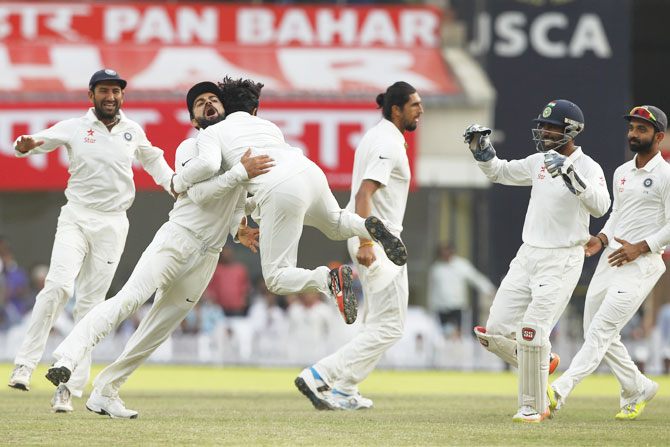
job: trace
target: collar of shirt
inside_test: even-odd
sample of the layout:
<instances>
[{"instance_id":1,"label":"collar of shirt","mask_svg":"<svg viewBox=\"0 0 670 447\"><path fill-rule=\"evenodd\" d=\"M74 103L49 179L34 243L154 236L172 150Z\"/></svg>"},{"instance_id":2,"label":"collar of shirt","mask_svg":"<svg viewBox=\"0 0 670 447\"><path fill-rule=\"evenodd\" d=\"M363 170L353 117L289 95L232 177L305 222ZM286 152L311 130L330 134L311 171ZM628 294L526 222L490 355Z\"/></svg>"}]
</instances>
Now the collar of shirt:
<instances>
[{"instance_id":1,"label":"collar of shirt","mask_svg":"<svg viewBox=\"0 0 670 447\"><path fill-rule=\"evenodd\" d=\"M99 122L104 125L98 118L96 114L95 115L95 111L94 107L90 107L88 111L85 116L87 120L91 123ZM126 120L125 114L124 114L122 110L119 110L118 115L119 119L119 123L120 123Z\"/></svg>"},{"instance_id":2,"label":"collar of shirt","mask_svg":"<svg viewBox=\"0 0 670 447\"><path fill-rule=\"evenodd\" d=\"M393 138L397 139L400 144L407 149L406 142L403 133L401 133L395 124L383 117L380 124L383 128L388 129Z\"/></svg>"},{"instance_id":3,"label":"collar of shirt","mask_svg":"<svg viewBox=\"0 0 670 447\"><path fill-rule=\"evenodd\" d=\"M573 152L569 157L573 163L580 157L583 155L583 152L581 147L579 146L575 146L575 150Z\"/></svg>"},{"instance_id":4,"label":"collar of shirt","mask_svg":"<svg viewBox=\"0 0 670 447\"><path fill-rule=\"evenodd\" d=\"M660 162L664 161L660 151L642 168L637 168L637 158L638 156L637 153L631 161L632 163L632 170L643 170L649 172L651 172Z\"/></svg>"}]
</instances>

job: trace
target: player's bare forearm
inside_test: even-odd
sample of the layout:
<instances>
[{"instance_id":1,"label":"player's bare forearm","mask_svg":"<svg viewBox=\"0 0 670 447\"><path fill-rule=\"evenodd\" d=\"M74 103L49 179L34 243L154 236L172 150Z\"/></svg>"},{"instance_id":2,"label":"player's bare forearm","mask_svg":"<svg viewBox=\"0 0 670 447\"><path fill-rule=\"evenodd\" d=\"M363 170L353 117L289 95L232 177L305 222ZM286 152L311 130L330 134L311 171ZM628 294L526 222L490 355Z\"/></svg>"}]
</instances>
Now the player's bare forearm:
<instances>
[{"instance_id":1,"label":"player's bare forearm","mask_svg":"<svg viewBox=\"0 0 670 447\"><path fill-rule=\"evenodd\" d=\"M366 218L370 216L371 212L371 206L370 204L372 195L374 194L379 187L379 183L371 180L363 180L359 189L355 197L355 211L360 217ZM359 238L361 244L371 242L371 240L366 238Z\"/></svg>"}]
</instances>

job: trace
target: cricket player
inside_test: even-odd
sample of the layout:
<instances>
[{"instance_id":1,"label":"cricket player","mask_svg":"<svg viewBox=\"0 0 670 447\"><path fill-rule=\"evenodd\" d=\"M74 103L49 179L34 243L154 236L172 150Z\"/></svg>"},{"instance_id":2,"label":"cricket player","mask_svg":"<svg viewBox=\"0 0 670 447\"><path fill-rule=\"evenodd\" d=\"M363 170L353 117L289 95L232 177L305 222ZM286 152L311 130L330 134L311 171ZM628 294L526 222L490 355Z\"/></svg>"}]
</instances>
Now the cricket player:
<instances>
[{"instance_id":1,"label":"cricket player","mask_svg":"<svg viewBox=\"0 0 670 447\"><path fill-rule=\"evenodd\" d=\"M121 110L127 83L114 70L104 69L94 73L90 79L88 97L93 106L84 116L59 122L50 128L30 136L21 136L13 143L17 157L47 153L62 145L67 149L70 163L69 170L70 176L65 193L68 202L62 207L58 222L49 270L44 287L37 297L30 319L29 328L15 359L15 365L9 381L9 387L28 391L32 373L42 356L50 330L69 299L75 295L74 319L77 323L96 305L104 300L116 270L124 247L128 229L126 211L132 204L135 194L132 167L133 158L137 158L156 182L169 192L171 178L174 173L163 158L163 151L151 145L141 127L135 122L127 118ZM67 385L57 390L51 403L53 412L72 412L71 395L80 397L90 375L90 355L80 361L80 367Z\"/></svg>"},{"instance_id":2,"label":"cricket player","mask_svg":"<svg viewBox=\"0 0 670 447\"><path fill-rule=\"evenodd\" d=\"M180 194L167 221L159 230L143 254L128 281L116 296L97 306L77 324L71 333L55 350L54 357L58 360L45 376L54 384L69 383L71 372L76 373L82 361L96 344L132 314L156 292L154 303L118 359L99 374L94 381L94 389L85 406L91 411L114 418L135 418L138 413L125 407L118 395L118 391L135 369L139 367L159 345L163 343L197 303L213 275L219 255L229 233L255 252L257 232L246 227L245 206L246 192L239 182L268 172L273 162L267 155L251 158L247 154L232 169L218 178L222 185L220 198L209 199L204 191L194 188L187 194ZM203 129L224 119L224 110L219 98L217 85L208 81L193 85L187 95L187 104L194 128ZM175 165L178 173L197 152L196 140L192 138L184 141L177 149Z\"/></svg>"},{"instance_id":3,"label":"cricket player","mask_svg":"<svg viewBox=\"0 0 670 447\"><path fill-rule=\"evenodd\" d=\"M277 294L286 294L319 291L336 302L347 324L354 323L357 313L357 302L352 286L353 275L351 267L345 265L331 270L326 265L310 270L296 267L298 246L304 224L314 226L332 240L343 240L355 236L373 238L383 246L387 257L398 265L405 265L407 257L405 246L399 238L388 230L379 218L371 216L366 219L350 211L341 209L329 188L325 175L316 164L303 155L302 151L285 143L283 135L275 123L256 117L262 84L249 80L225 78L220 85L227 119L202 131L198 138L198 157L191 159L184 169L174 177L174 191L180 192L214 174L221 164L227 169L235 165L250 146L254 154L269 154L277 165L267 174L244 182L256 205L252 216L259 224L259 240L262 271L268 290Z\"/></svg>"},{"instance_id":4,"label":"cricket player","mask_svg":"<svg viewBox=\"0 0 670 447\"><path fill-rule=\"evenodd\" d=\"M603 359L620 383L620 412L614 417L618 420L635 420L658 391L658 384L642 374L635 365L620 338L620 331L634 315L666 269L661 255L670 241L670 167L661 155L659 147L667 127L667 117L660 108L645 105L633 108L629 114L623 117L629 121L627 139L634 158L616 169L613 179L614 201L611 214L601 232L591 237L585 249L588 256L604 249L587 291L584 313L584 343L563 375L551 384L548 393L552 414L561 407L572 390L584 378L595 371Z\"/></svg>"},{"instance_id":5,"label":"cricket player","mask_svg":"<svg viewBox=\"0 0 670 447\"><path fill-rule=\"evenodd\" d=\"M495 296L485 328L475 327L475 333L484 347L518 369L518 411L512 419L518 422L541 422L549 413L547 398L547 386L551 349L549 335L564 310L580 277L584 258L583 246L589 239L589 216L600 217L606 213L610 205L610 198L601 167L574 143L574 138L584 129L584 116L578 106L568 100L556 100L548 103L534 121L538 125L533 131L533 139L539 152L520 160L507 161L498 159L489 139L490 129L477 125L469 126L464 133L465 141L469 146L480 168L490 181L509 185L531 186L531 193L522 234L522 244Z\"/></svg>"},{"instance_id":6,"label":"cricket player","mask_svg":"<svg viewBox=\"0 0 670 447\"><path fill-rule=\"evenodd\" d=\"M368 238L359 236L348 239L349 252L359 274L364 294L363 324L357 335L333 354L301 372L295 380L295 386L320 410L355 410L372 408L374 402L358 393L358 385L373 371L381 356L403 336L408 304L408 282L406 265L398 266L387 259L381 247ZM423 110L421 98L414 88L406 82L397 82L375 98L383 116L379 123L366 132L355 152L350 201L346 209L364 218L373 214L385 221L394 235L400 236L406 206L411 175L404 132L415 130Z\"/></svg>"}]
</instances>

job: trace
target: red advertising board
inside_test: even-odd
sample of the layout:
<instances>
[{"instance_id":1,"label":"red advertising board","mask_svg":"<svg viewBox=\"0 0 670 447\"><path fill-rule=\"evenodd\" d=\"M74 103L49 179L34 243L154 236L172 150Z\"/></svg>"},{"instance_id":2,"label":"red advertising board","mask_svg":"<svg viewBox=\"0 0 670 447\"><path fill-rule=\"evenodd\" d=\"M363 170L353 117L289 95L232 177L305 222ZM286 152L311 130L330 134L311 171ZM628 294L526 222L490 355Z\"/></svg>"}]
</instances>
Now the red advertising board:
<instances>
[{"instance_id":1,"label":"red advertising board","mask_svg":"<svg viewBox=\"0 0 670 447\"><path fill-rule=\"evenodd\" d=\"M375 104L365 103L338 103L264 102L258 115L276 123L282 130L288 143L301 149L325 171L332 189L349 189L355 148L365 131L377 123L381 119L380 111L375 109ZM85 114L89 104L83 103L42 103L36 104L18 103L4 104L0 110L0 190L59 190L65 188L68 177L68 156L65 148L60 148L48 154L35 155L24 158L16 158L13 149L13 142L19 135L35 133L59 121ZM188 113L183 102L141 102L129 101L122 107L127 116L141 124L151 142L165 151L165 159L174 167L174 152L181 141L197 133L190 124ZM135 182L138 189L157 188L152 179L138 164L135 168ZM416 146L413 133L407 133L410 163L413 168Z\"/></svg>"},{"instance_id":2,"label":"red advertising board","mask_svg":"<svg viewBox=\"0 0 670 447\"><path fill-rule=\"evenodd\" d=\"M203 79L220 80L224 75L253 78L266 84L266 91L278 95L354 95L378 93L397 80L408 81L425 95L453 95L461 91L439 52L440 11L430 7L360 7L216 4L194 3L183 4L133 3L0 3L0 92L34 95L85 91L91 74L103 67L114 69L129 81L128 90L173 93Z\"/></svg>"}]
</instances>

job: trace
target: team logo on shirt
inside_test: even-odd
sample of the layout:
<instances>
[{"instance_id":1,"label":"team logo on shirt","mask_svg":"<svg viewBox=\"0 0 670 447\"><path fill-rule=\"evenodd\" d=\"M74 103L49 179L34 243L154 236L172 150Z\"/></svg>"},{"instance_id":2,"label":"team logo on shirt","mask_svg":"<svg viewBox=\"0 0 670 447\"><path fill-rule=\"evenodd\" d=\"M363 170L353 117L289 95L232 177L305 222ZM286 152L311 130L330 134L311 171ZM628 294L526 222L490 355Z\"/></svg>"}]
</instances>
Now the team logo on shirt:
<instances>
[{"instance_id":1,"label":"team logo on shirt","mask_svg":"<svg viewBox=\"0 0 670 447\"><path fill-rule=\"evenodd\" d=\"M643 185L648 188L653 184L653 182L651 178L648 178L644 180Z\"/></svg>"},{"instance_id":2,"label":"team logo on shirt","mask_svg":"<svg viewBox=\"0 0 670 447\"><path fill-rule=\"evenodd\" d=\"M544 179L546 176L546 168L545 166L541 166L540 168L540 172L537 177L539 179Z\"/></svg>"},{"instance_id":3,"label":"team logo on shirt","mask_svg":"<svg viewBox=\"0 0 670 447\"><path fill-rule=\"evenodd\" d=\"M126 132L124 133L124 137L127 141L131 141L132 139L132 134L130 132Z\"/></svg>"},{"instance_id":4,"label":"team logo on shirt","mask_svg":"<svg viewBox=\"0 0 670 447\"><path fill-rule=\"evenodd\" d=\"M86 132L87 134L87 136L85 136L84 141L86 143L94 143L97 141L93 138L89 138L94 135L94 130L90 129Z\"/></svg>"},{"instance_id":5,"label":"team logo on shirt","mask_svg":"<svg viewBox=\"0 0 670 447\"><path fill-rule=\"evenodd\" d=\"M522 336L524 340L528 341L532 341L535 337L536 333L535 329L529 328L522 328Z\"/></svg>"}]
</instances>

